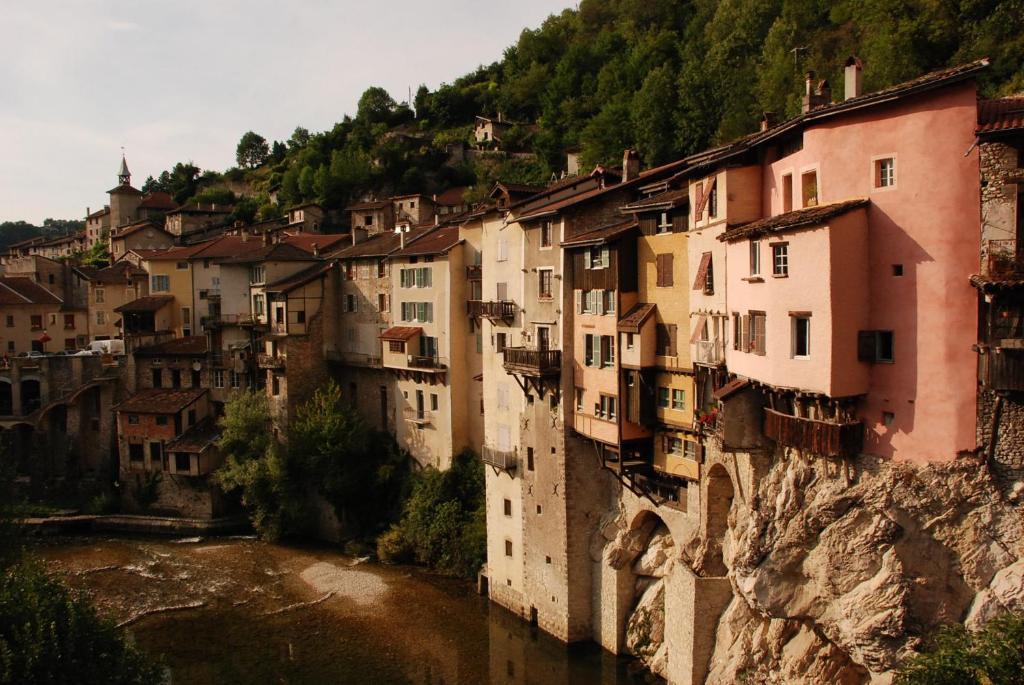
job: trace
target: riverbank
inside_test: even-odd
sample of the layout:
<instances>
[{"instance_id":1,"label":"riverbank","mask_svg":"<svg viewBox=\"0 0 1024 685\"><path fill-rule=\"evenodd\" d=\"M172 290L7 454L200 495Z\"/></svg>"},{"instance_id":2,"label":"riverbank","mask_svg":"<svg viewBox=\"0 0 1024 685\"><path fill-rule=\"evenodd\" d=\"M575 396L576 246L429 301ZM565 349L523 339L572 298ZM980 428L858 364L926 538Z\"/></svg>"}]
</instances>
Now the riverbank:
<instances>
[{"instance_id":1,"label":"riverbank","mask_svg":"<svg viewBox=\"0 0 1024 685\"><path fill-rule=\"evenodd\" d=\"M74 535L94 533L105 534L111 533L157 535L176 537L201 535L206 536L240 534L252 531L247 516L241 515L211 519L198 519L122 514L70 514L39 517L25 517L17 520L18 525L29 535Z\"/></svg>"},{"instance_id":2,"label":"riverbank","mask_svg":"<svg viewBox=\"0 0 1024 685\"><path fill-rule=\"evenodd\" d=\"M81 538L43 537L33 539L32 548L50 569L64 574L71 584L90 593L100 610L126 626L140 645L165 661L174 683L247 683L251 682L469 684L497 682L629 684L647 682L643 674L630 675L629 663L591 646L569 649L478 596L469 584L413 568L386 566L361 561L322 547L287 547L245 538L177 539L90 536Z\"/></svg>"}]
</instances>

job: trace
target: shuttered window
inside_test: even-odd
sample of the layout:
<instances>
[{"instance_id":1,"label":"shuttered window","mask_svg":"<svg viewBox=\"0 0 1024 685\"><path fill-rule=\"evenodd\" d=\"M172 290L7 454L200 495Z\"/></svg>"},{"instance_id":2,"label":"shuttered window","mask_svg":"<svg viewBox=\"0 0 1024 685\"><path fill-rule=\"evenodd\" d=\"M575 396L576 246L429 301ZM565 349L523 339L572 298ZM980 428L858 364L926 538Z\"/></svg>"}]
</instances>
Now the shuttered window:
<instances>
[{"instance_id":1,"label":"shuttered window","mask_svg":"<svg viewBox=\"0 0 1024 685\"><path fill-rule=\"evenodd\" d=\"M656 255L656 266L657 274L656 285L659 287L671 287L674 285L673 274L673 253L665 253Z\"/></svg>"},{"instance_id":2,"label":"shuttered window","mask_svg":"<svg viewBox=\"0 0 1024 685\"><path fill-rule=\"evenodd\" d=\"M663 356L676 356L677 352L677 326L673 324L656 324L656 340L657 354Z\"/></svg>"},{"instance_id":3,"label":"shuttered window","mask_svg":"<svg viewBox=\"0 0 1024 685\"><path fill-rule=\"evenodd\" d=\"M699 221L704 218L704 213L708 206L709 201L716 186L717 177L712 177L711 179L698 184L696 190L696 197L695 220Z\"/></svg>"},{"instance_id":4,"label":"shuttered window","mask_svg":"<svg viewBox=\"0 0 1024 685\"><path fill-rule=\"evenodd\" d=\"M705 252L702 255L692 289L707 292L708 278L712 268L712 252Z\"/></svg>"},{"instance_id":5,"label":"shuttered window","mask_svg":"<svg viewBox=\"0 0 1024 685\"><path fill-rule=\"evenodd\" d=\"M751 350L755 354L762 356L766 355L766 314L763 312L750 312L750 328Z\"/></svg>"}]
</instances>

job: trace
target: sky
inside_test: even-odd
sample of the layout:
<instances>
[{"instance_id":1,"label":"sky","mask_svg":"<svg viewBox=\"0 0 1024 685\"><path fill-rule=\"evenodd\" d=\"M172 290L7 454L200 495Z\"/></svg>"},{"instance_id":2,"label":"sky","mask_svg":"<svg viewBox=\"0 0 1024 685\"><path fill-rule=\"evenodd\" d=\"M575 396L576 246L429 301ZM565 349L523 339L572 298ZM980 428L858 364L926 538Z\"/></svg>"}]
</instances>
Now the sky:
<instances>
[{"instance_id":1,"label":"sky","mask_svg":"<svg viewBox=\"0 0 1024 685\"><path fill-rule=\"evenodd\" d=\"M181 160L219 171L233 166L236 145L243 132L253 129L269 140L286 140L297 126L320 132L355 111L358 98L369 85L383 86L400 102L422 82L432 89L499 58L525 28L535 28L548 16L574 4L571 0L522 0L482 4L465 0L392 0L388 2L341 0L134 0L130 2L107 0L0 0L0 221L84 218L87 206L94 210L108 202L106 191L115 186L123 146L135 187Z\"/></svg>"}]
</instances>

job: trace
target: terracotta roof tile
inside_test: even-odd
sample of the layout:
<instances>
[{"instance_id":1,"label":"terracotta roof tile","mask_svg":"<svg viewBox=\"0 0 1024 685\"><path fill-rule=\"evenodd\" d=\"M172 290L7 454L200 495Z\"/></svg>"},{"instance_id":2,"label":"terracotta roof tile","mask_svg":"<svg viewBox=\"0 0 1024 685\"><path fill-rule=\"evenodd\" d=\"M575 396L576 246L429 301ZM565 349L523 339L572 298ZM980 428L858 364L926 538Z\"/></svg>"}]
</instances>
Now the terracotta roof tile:
<instances>
[{"instance_id":1,"label":"terracotta roof tile","mask_svg":"<svg viewBox=\"0 0 1024 685\"><path fill-rule=\"evenodd\" d=\"M366 257L384 257L400 248L401 238L399 234L390 232L375 234L356 244L337 251L334 256L341 259L346 259Z\"/></svg>"},{"instance_id":2,"label":"terracotta roof tile","mask_svg":"<svg viewBox=\"0 0 1024 685\"><path fill-rule=\"evenodd\" d=\"M393 253L391 257L401 257L423 255L433 255L446 253L461 242L458 226L448 226L426 231L411 239L407 238L406 247Z\"/></svg>"},{"instance_id":3,"label":"terracotta roof tile","mask_svg":"<svg viewBox=\"0 0 1024 685\"><path fill-rule=\"evenodd\" d=\"M211 417L207 417L191 427L182 435L166 444L165 451L170 453L177 452L200 453L207 449L215 446L221 435L221 431L216 421Z\"/></svg>"},{"instance_id":4,"label":"terracotta roof tile","mask_svg":"<svg viewBox=\"0 0 1024 685\"><path fill-rule=\"evenodd\" d=\"M617 322L617 330L621 332L639 334L641 325L648 319L650 315L656 311L656 304L638 302Z\"/></svg>"},{"instance_id":5,"label":"terracotta roof tile","mask_svg":"<svg viewBox=\"0 0 1024 685\"><path fill-rule=\"evenodd\" d=\"M717 237L722 241L730 241L750 237L820 225L833 218L854 210L868 206L870 201L865 197L830 204L805 208L767 218L730 228Z\"/></svg>"},{"instance_id":6,"label":"terracotta roof tile","mask_svg":"<svg viewBox=\"0 0 1024 685\"><path fill-rule=\"evenodd\" d=\"M75 270L90 281L101 284L126 284L130 278L139 278L147 276L147 272L126 261L121 260L108 267L100 269L89 267L76 267Z\"/></svg>"},{"instance_id":7,"label":"terracotta roof tile","mask_svg":"<svg viewBox=\"0 0 1024 685\"><path fill-rule=\"evenodd\" d=\"M358 203L345 207L345 211L355 211L373 209L380 209L385 208L391 205L390 200L375 200L373 201L367 201Z\"/></svg>"},{"instance_id":8,"label":"terracotta roof tile","mask_svg":"<svg viewBox=\"0 0 1024 685\"><path fill-rule=\"evenodd\" d=\"M114 408L119 412L146 414L167 414L176 413L190 405L207 393L207 389L198 388L194 389L148 389L139 391Z\"/></svg>"},{"instance_id":9,"label":"terracotta roof tile","mask_svg":"<svg viewBox=\"0 0 1024 685\"><path fill-rule=\"evenodd\" d=\"M626 234L639 225L634 219L629 219L588 231L562 242L560 246L568 248L598 245L610 242Z\"/></svg>"},{"instance_id":10,"label":"terracotta roof tile","mask_svg":"<svg viewBox=\"0 0 1024 685\"><path fill-rule=\"evenodd\" d=\"M646 197L626 205L621 208L622 212L633 211L637 212L657 210L663 208L674 208L688 201L688 188L684 188L668 190Z\"/></svg>"},{"instance_id":11,"label":"terracotta roof tile","mask_svg":"<svg viewBox=\"0 0 1024 685\"><path fill-rule=\"evenodd\" d=\"M978 108L978 133L990 133L1024 129L1024 97L1010 97L993 100L980 100Z\"/></svg>"},{"instance_id":12,"label":"terracotta roof tile","mask_svg":"<svg viewBox=\"0 0 1024 685\"><path fill-rule=\"evenodd\" d=\"M166 211L174 209L177 205L171 195L162 191L151 191L145 195L139 206L141 208Z\"/></svg>"},{"instance_id":13,"label":"terracotta roof tile","mask_svg":"<svg viewBox=\"0 0 1024 685\"><path fill-rule=\"evenodd\" d=\"M422 333L422 327L397 326L393 326L380 334L379 338L382 340L406 341Z\"/></svg>"},{"instance_id":14,"label":"terracotta roof tile","mask_svg":"<svg viewBox=\"0 0 1024 685\"><path fill-rule=\"evenodd\" d=\"M168 213L173 214L182 213L199 214L229 214L234 211L233 206L215 203L197 203L193 202L184 204L175 208Z\"/></svg>"},{"instance_id":15,"label":"terracotta roof tile","mask_svg":"<svg viewBox=\"0 0 1024 685\"><path fill-rule=\"evenodd\" d=\"M335 266L335 262L319 262L309 267L291 275L278 280L265 286L265 291L272 292L286 293L313 281L330 271Z\"/></svg>"},{"instance_id":16,"label":"terracotta roof tile","mask_svg":"<svg viewBox=\"0 0 1024 685\"><path fill-rule=\"evenodd\" d=\"M187 336L185 337L175 338L159 343L136 349L133 353L138 356L173 356L177 355L188 356L204 356L208 350L207 340L206 336Z\"/></svg>"},{"instance_id":17,"label":"terracotta roof tile","mask_svg":"<svg viewBox=\"0 0 1024 685\"><path fill-rule=\"evenodd\" d=\"M174 297L170 295L149 295L129 302L114 309L115 312L124 313L134 313L155 312L174 301Z\"/></svg>"},{"instance_id":18,"label":"terracotta roof tile","mask_svg":"<svg viewBox=\"0 0 1024 685\"><path fill-rule=\"evenodd\" d=\"M50 291L27 277L0 277L0 305L26 305L37 304L58 305L62 304L62 300Z\"/></svg>"}]
</instances>

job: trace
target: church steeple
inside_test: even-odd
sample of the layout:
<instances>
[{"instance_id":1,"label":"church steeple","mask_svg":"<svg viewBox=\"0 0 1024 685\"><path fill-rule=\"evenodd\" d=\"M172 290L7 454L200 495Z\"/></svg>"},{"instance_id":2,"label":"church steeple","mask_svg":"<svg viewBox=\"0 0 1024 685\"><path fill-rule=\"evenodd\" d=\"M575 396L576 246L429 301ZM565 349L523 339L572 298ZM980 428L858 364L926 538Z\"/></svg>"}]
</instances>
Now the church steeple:
<instances>
[{"instance_id":1,"label":"church steeple","mask_svg":"<svg viewBox=\"0 0 1024 685\"><path fill-rule=\"evenodd\" d=\"M130 186L131 180L131 175L127 166L124 154L122 154L122 160L118 176L120 185Z\"/></svg>"}]
</instances>

